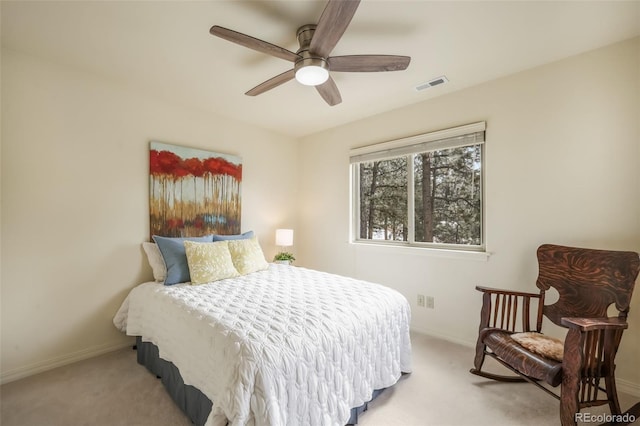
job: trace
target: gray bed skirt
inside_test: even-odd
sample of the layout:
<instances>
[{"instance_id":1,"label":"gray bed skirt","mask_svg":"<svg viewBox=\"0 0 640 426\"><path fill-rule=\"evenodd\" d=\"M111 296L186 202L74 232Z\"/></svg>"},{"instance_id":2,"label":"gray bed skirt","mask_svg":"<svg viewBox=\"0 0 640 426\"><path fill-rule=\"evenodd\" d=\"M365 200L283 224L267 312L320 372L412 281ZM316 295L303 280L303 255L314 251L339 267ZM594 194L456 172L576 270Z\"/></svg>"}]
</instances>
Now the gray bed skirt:
<instances>
[{"instance_id":1,"label":"gray bed skirt","mask_svg":"<svg viewBox=\"0 0 640 426\"><path fill-rule=\"evenodd\" d=\"M212 402L200 390L193 386L185 384L176 366L172 363L160 358L157 346L149 342L143 342L140 336L136 337L137 360L139 364L143 365L152 373L162 380L162 382L171 397L183 412L186 414L193 424L200 426L204 425L208 417L212 407ZM368 402L359 407L351 408L351 415L348 425L354 425L358 423L358 416L368 409ZM374 391L370 401L374 399L385 390L379 389Z\"/></svg>"}]
</instances>

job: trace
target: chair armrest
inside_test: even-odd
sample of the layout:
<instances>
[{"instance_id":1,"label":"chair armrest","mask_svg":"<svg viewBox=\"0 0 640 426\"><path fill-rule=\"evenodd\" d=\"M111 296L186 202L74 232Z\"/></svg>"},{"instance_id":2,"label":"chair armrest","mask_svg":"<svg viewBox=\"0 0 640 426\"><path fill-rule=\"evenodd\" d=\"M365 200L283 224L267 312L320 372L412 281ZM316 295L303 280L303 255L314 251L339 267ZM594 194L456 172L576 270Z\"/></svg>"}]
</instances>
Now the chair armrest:
<instances>
[{"instance_id":1,"label":"chair armrest","mask_svg":"<svg viewBox=\"0 0 640 426\"><path fill-rule=\"evenodd\" d=\"M481 286L476 286L476 290L484 293L501 294L506 295L521 296L536 297L540 297L540 293L534 293L515 291L487 287Z\"/></svg>"},{"instance_id":2,"label":"chair armrest","mask_svg":"<svg viewBox=\"0 0 640 426\"><path fill-rule=\"evenodd\" d=\"M561 324L571 329L576 329L583 332L600 329L612 329L623 330L629 327L626 320L618 317L602 318L583 318L565 317L561 319Z\"/></svg>"}]
</instances>

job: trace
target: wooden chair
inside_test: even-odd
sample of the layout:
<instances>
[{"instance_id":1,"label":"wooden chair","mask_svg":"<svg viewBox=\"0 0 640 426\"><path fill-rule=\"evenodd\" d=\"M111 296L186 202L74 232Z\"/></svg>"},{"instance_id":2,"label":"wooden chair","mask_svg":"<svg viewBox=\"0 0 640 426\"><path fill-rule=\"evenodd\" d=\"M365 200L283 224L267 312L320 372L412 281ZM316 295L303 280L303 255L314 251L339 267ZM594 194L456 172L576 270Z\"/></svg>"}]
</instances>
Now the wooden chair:
<instances>
[{"instance_id":1,"label":"wooden chair","mask_svg":"<svg viewBox=\"0 0 640 426\"><path fill-rule=\"evenodd\" d=\"M613 415L622 415L615 385L615 357L623 332L628 326L626 321L633 289L640 269L640 260L637 253L576 248L545 244L538 248L539 275L536 283L540 293L532 293L477 287L483 294L481 318L474 362L473 374L500 381L529 381L560 400L560 417L562 426L575 425L581 409L592 406L608 404ZM561 359L555 360L543 349L530 344L528 349L514 340L515 333L535 332L534 337L541 337L543 315L558 326L568 328ZM480 370L487 355L517 374L517 376L502 376ZM545 293L551 286L559 293L559 299L554 304L544 305ZM608 317L607 310L613 303L618 312L617 317ZM640 416L640 402L627 412ZM551 389L560 385L559 395Z\"/></svg>"}]
</instances>

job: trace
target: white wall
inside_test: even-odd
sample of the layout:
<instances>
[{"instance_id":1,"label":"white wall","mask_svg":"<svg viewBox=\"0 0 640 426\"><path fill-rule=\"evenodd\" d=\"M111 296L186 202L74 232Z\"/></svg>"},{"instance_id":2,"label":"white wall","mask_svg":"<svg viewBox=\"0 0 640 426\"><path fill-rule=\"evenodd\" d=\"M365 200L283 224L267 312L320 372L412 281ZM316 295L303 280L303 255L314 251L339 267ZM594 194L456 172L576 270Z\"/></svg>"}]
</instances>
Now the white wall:
<instances>
[{"instance_id":1,"label":"white wall","mask_svg":"<svg viewBox=\"0 0 640 426\"><path fill-rule=\"evenodd\" d=\"M412 328L471 345L476 341L481 298L474 286L483 285L534 291L537 271L535 249L543 242L596 248L640 251L640 50L640 38L581 55L307 137L301 140L300 160L300 214L297 249L301 263L307 266L379 282L401 291L412 304ZM485 261L473 256L445 257L426 250L367 246L349 243L349 175L348 152L350 148L485 120L487 124L486 143L486 240L490 258ZM640 348L640 294L632 300L629 331L625 335L618 358L618 374L626 390L640 394L640 370L636 367ZM435 309L417 308L417 293L435 296Z\"/></svg>"},{"instance_id":2,"label":"white wall","mask_svg":"<svg viewBox=\"0 0 640 426\"><path fill-rule=\"evenodd\" d=\"M130 288L152 277L140 245L149 238L148 199L148 142L154 140L237 155L243 158L242 230L256 230L268 258L276 252L273 239L275 227L295 227L295 186L296 166L296 145L293 139L221 117L163 102L98 76L3 49L2 54L2 265L1 288L2 380L6 381L128 344L130 340L115 329L112 318Z\"/></svg>"},{"instance_id":3,"label":"white wall","mask_svg":"<svg viewBox=\"0 0 640 426\"><path fill-rule=\"evenodd\" d=\"M97 76L10 51L2 50L1 255L1 369L3 382L129 343L113 326L110 320L131 287L152 277L139 244L148 238L148 141L156 140L243 156L243 230L256 229L268 257L273 255L273 229L283 226L295 228L297 264L380 282L402 291L413 305L413 329L467 344L475 342L480 297L473 287L478 284L533 290L536 273L535 248L543 242L640 251L640 82L640 39L636 39L297 140L216 116L170 104ZM371 247L349 244L349 148L479 121L487 121L486 205L488 260L466 257L448 258L420 250ZM636 294L619 357L618 375L628 390L640 392L640 372L636 368L640 344L640 297ZM418 309L414 302L418 293L435 296L435 310Z\"/></svg>"}]
</instances>

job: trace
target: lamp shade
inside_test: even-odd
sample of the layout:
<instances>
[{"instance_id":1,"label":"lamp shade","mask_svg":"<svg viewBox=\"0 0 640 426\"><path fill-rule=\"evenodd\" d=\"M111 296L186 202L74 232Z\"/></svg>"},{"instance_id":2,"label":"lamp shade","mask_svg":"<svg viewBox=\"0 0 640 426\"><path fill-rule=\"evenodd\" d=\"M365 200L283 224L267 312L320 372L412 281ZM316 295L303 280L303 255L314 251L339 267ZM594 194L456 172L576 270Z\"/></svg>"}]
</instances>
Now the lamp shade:
<instances>
[{"instance_id":1,"label":"lamp shade","mask_svg":"<svg viewBox=\"0 0 640 426\"><path fill-rule=\"evenodd\" d=\"M294 231L291 229L276 229L276 245L284 247L293 245L293 235Z\"/></svg>"}]
</instances>

